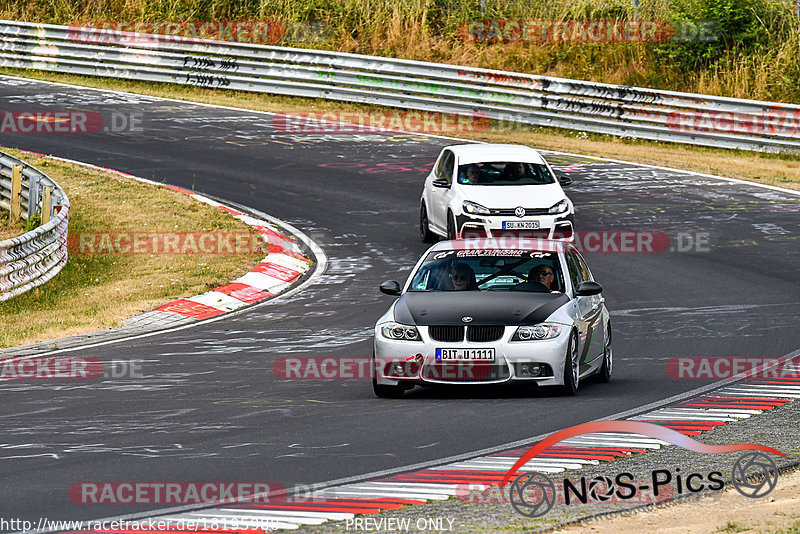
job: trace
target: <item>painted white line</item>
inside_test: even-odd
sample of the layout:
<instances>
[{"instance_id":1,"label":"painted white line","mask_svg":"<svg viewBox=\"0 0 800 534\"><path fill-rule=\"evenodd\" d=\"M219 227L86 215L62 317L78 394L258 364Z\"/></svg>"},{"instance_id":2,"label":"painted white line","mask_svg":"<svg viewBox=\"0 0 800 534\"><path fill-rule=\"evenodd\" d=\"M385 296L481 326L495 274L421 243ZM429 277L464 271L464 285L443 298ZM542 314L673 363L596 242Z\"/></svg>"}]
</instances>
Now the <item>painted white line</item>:
<instances>
[{"instance_id":1,"label":"painted white line","mask_svg":"<svg viewBox=\"0 0 800 534\"><path fill-rule=\"evenodd\" d=\"M419 482L393 482L389 483L385 482L366 482L362 484L352 485L348 485L346 489L356 489L365 490L380 489L406 491L413 491L437 493L446 494L450 494L458 488L458 484L454 484Z\"/></svg>"},{"instance_id":2,"label":"painted white line","mask_svg":"<svg viewBox=\"0 0 800 534\"><path fill-rule=\"evenodd\" d=\"M631 417L630 420L663 421L681 420L702 422L707 421L734 422L739 420L738 418L720 417L719 416L715 417L694 416L683 414L675 414L671 415L667 413L662 413L658 418L650 415L646 415Z\"/></svg>"},{"instance_id":3,"label":"painted white line","mask_svg":"<svg viewBox=\"0 0 800 534\"><path fill-rule=\"evenodd\" d=\"M621 442L636 443L640 442L661 444L663 445L668 444L666 441L634 434L611 432L595 432L584 434L575 437L600 438L610 438Z\"/></svg>"},{"instance_id":4,"label":"painted white line","mask_svg":"<svg viewBox=\"0 0 800 534\"><path fill-rule=\"evenodd\" d=\"M436 467L430 468L434 470L455 469L465 471L478 471L495 470L482 465L475 465L470 462L465 462L463 463L449 464L448 466ZM530 462L523 466L522 466L520 470L531 471L541 471L547 473L559 473L564 472L568 468L560 467L555 467L550 465L532 464ZM497 474L504 474L509 469L497 470Z\"/></svg>"},{"instance_id":5,"label":"painted white line","mask_svg":"<svg viewBox=\"0 0 800 534\"><path fill-rule=\"evenodd\" d=\"M759 391L755 391L747 389L743 389L739 390L730 390L725 393L732 396L755 397L770 397L789 401L794 398L800 398L800 393L786 393L782 391L775 394L770 394L769 392ZM752 402L758 402L756 399Z\"/></svg>"},{"instance_id":6,"label":"painted white line","mask_svg":"<svg viewBox=\"0 0 800 534\"><path fill-rule=\"evenodd\" d=\"M294 522L294 519L307 517L312 518L319 518L331 520L341 520L351 518L356 515L352 513L342 512L315 511L296 509L261 509L257 508L249 509L238 509L221 508L219 511L246 517L251 515L260 516L272 516L285 518L285 520Z\"/></svg>"},{"instance_id":7,"label":"painted white line","mask_svg":"<svg viewBox=\"0 0 800 534\"><path fill-rule=\"evenodd\" d=\"M607 447L612 446L619 446L623 448L635 448L660 449L662 445L651 443L640 443L612 442L607 440L595 439L581 439L579 440L564 440L559 443L563 444L567 444L581 446L593 445Z\"/></svg>"},{"instance_id":8,"label":"painted white line","mask_svg":"<svg viewBox=\"0 0 800 534\"><path fill-rule=\"evenodd\" d=\"M410 499L421 500L425 501L430 500L446 500L451 496L438 493L414 492L412 491L403 492L396 490L383 490L379 489L361 490L343 490L345 489L334 492L326 490L315 494L327 498L335 498L340 497L353 496L361 498L387 498Z\"/></svg>"},{"instance_id":9,"label":"painted white line","mask_svg":"<svg viewBox=\"0 0 800 534\"><path fill-rule=\"evenodd\" d=\"M269 292L278 292L283 288L288 287L290 283L278 279L261 273L249 272L248 273L234 280L233 282L243 283Z\"/></svg>"},{"instance_id":10,"label":"painted white line","mask_svg":"<svg viewBox=\"0 0 800 534\"><path fill-rule=\"evenodd\" d=\"M676 409L668 408L670 409L660 410L657 414L663 414L667 413L672 414L676 414L695 415L701 417L711 417L715 415L726 417L741 418L748 418L750 415L746 413L733 413L727 410L711 409L707 410L695 409L683 409L685 408Z\"/></svg>"},{"instance_id":11,"label":"painted white line","mask_svg":"<svg viewBox=\"0 0 800 534\"><path fill-rule=\"evenodd\" d=\"M248 304L226 294L215 291L210 291L205 293L186 298L186 300L199 303L218 309L225 311L232 311Z\"/></svg>"},{"instance_id":12,"label":"painted white line","mask_svg":"<svg viewBox=\"0 0 800 534\"><path fill-rule=\"evenodd\" d=\"M539 465L564 467L575 466L582 466L591 464L595 465L599 464L599 461L593 460L565 458L545 458L535 457L527 462L531 465L535 463ZM486 458L473 460L465 463L471 465L481 465L489 467L496 467L500 469L509 467L518 461L520 457L511 457L507 458Z\"/></svg>"}]
</instances>

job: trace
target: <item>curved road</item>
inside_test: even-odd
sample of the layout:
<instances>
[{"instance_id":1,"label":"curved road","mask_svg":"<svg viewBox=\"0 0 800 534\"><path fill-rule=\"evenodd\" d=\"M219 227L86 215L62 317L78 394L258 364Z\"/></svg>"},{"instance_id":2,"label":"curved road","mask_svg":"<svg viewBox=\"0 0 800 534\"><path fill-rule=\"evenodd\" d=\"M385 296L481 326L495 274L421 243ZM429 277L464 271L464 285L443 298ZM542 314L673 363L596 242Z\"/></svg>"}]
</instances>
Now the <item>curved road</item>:
<instances>
[{"instance_id":1,"label":"curved road","mask_svg":"<svg viewBox=\"0 0 800 534\"><path fill-rule=\"evenodd\" d=\"M668 378L665 361L676 356L778 357L800 347L797 304L800 300L800 204L798 196L679 172L552 154L547 159L569 171L575 183L567 191L578 207L577 220L582 230L661 230L677 245L705 232L711 250L654 254L590 254L588 260L596 278L603 283L615 330L616 376L611 385L585 383L578 396L571 398L513 390L415 391L402 400L376 400L367 381L282 381L272 375L272 362L280 356L369 356L372 325L392 301L376 290L384 279L403 279L424 248L417 238L418 200L425 173L447 140L411 135L289 135L274 131L272 116L0 77L2 110L86 110L142 113L141 131L79 135L0 134L0 144L70 158L189 188L261 210L296 225L318 242L330 257L330 268L315 284L278 305L266 305L228 319L167 334L79 351L76 355L104 359L143 359L144 380L106 380L59 385L10 381L1 383L3 437L0 441L0 500L4 517L64 519L87 519L135 513L147 507L78 505L70 501L67 488L79 481L276 481L290 487L406 465L506 443L622 411L698 387L704 382Z\"/></svg>"}]
</instances>

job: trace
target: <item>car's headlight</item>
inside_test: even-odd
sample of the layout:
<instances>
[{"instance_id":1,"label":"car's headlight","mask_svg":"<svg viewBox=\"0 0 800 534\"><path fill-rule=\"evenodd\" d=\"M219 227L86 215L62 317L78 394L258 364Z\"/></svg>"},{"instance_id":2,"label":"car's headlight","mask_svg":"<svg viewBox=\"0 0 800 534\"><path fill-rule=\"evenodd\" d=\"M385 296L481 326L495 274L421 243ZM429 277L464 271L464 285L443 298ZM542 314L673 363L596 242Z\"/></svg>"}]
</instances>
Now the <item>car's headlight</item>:
<instances>
[{"instance_id":1,"label":"car's headlight","mask_svg":"<svg viewBox=\"0 0 800 534\"><path fill-rule=\"evenodd\" d=\"M551 214L558 214L566 212L569 208L569 204L567 200L563 199L556 204L549 208L548 213Z\"/></svg>"},{"instance_id":2,"label":"car's headlight","mask_svg":"<svg viewBox=\"0 0 800 534\"><path fill-rule=\"evenodd\" d=\"M463 203L463 211L467 213L481 215L488 215L491 213L489 209L477 203L466 200Z\"/></svg>"},{"instance_id":3,"label":"car's headlight","mask_svg":"<svg viewBox=\"0 0 800 534\"><path fill-rule=\"evenodd\" d=\"M559 336L564 326L552 324L543 323L531 326L520 326L511 338L511 341L531 341L551 339Z\"/></svg>"},{"instance_id":4,"label":"car's headlight","mask_svg":"<svg viewBox=\"0 0 800 534\"><path fill-rule=\"evenodd\" d=\"M392 322L381 325L381 333L385 338L394 340L417 341L421 341L421 337L416 327Z\"/></svg>"}]
</instances>

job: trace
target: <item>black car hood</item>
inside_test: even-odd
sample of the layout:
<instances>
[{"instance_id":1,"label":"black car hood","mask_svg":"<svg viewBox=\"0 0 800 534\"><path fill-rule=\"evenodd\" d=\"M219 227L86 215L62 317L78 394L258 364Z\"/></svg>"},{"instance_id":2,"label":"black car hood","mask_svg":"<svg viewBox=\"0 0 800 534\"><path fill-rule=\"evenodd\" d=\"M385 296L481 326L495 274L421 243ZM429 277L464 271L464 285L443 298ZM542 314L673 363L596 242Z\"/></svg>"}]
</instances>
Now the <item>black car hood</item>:
<instances>
[{"instance_id":1,"label":"black car hood","mask_svg":"<svg viewBox=\"0 0 800 534\"><path fill-rule=\"evenodd\" d=\"M495 291L438 291L436 292L405 292L398 301L394 310L395 320L400 323L424 326L433 325L464 325L462 318L466 316L473 317L469 324L495 324L512 325L535 324L544 321L557 309L569 302L569 298L561 293L546 293Z\"/></svg>"}]
</instances>

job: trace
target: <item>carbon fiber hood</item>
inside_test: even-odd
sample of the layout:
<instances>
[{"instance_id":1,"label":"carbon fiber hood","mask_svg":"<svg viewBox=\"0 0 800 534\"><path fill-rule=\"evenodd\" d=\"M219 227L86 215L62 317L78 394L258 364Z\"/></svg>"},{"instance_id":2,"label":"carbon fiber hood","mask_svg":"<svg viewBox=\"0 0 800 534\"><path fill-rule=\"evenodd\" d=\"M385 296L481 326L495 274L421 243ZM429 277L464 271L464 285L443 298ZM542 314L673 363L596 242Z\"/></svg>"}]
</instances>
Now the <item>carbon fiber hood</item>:
<instances>
[{"instance_id":1,"label":"carbon fiber hood","mask_svg":"<svg viewBox=\"0 0 800 534\"><path fill-rule=\"evenodd\" d=\"M394 309L395 320L403 324L427 326L432 325L464 325L462 318L466 316L472 317L470 324L492 324L515 325L534 324L542 322L560 307L569 302L569 297L560 293L505 292L475 291L443 291L441 292L407 292L400 297Z\"/></svg>"}]
</instances>

